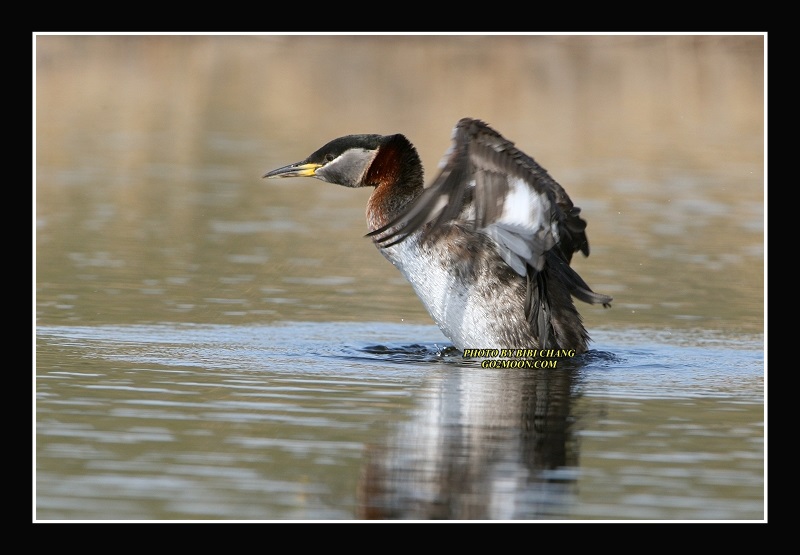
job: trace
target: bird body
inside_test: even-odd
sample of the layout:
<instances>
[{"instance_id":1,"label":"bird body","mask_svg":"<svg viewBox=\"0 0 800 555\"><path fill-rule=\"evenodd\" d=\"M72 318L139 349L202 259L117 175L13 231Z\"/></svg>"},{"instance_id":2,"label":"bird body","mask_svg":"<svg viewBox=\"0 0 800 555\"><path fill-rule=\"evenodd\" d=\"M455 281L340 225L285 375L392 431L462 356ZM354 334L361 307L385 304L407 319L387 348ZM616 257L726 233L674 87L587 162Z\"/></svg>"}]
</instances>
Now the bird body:
<instances>
[{"instance_id":1,"label":"bird body","mask_svg":"<svg viewBox=\"0 0 800 555\"><path fill-rule=\"evenodd\" d=\"M404 135L348 135L329 142L302 161L268 172L265 177L311 177L348 187L374 186L366 208L368 235L386 258L405 276L443 333L458 349L555 348L585 352L589 338L571 297L608 306L612 298L595 293L570 266L572 254L579 251L588 257L589 247L585 232L586 223L562 187L542 167L481 120L464 118L454 127L451 147L440 163L440 172L428 188L424 187L422 164L414 147Z\"/></svg>"}]
</instances>

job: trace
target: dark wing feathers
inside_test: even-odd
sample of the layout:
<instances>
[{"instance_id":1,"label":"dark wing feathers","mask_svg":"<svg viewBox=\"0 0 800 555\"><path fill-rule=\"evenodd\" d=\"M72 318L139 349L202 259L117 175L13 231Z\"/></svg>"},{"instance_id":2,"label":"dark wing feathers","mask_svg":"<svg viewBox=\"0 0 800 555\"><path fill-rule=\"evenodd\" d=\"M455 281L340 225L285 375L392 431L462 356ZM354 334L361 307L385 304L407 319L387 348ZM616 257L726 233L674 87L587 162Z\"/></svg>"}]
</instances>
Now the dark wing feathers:
<instances>
[{"instance_id":1,"label":"dark wing feathers","mask_svg":"<svg viewBox=\"0 0 800 555\"><path fill-rule=\"evenodd\" d=\"M549 313L545 289L547 276L541 273L547 264L551 279L561 280L573 296L585 302L609 304L612 298L595 293L569 265L573 254L579 251L588 257L589 247L585 231L586 223L564 189L537 163L481 120L464 118L454 128L451 147L443 158L439 175L408 208L387 224L369 234L378 245L386 247L396 244L424 225L430 224L425 233L434 233L445 224L457 220L492 238L499 247L498 251L511 268L528 281L528 308L532 326L540 328L540 333L548 334L545 314Z\"/></svg>"}]
</instances>

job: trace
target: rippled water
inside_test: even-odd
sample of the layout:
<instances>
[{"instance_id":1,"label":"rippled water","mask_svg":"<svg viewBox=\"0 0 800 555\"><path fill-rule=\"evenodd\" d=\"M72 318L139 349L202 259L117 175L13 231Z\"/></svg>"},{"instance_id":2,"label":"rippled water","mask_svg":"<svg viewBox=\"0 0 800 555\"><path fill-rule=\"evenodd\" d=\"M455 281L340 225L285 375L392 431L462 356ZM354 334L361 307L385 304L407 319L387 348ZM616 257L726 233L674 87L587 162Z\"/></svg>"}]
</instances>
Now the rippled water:
<instances>
[{"instance_id":1,"label":"rippled water","mask_svg":"<svg viewBox=\"0 0 800 555\"><path fill-rule=\"evenodd\" d=\"M716 338L683 337L686 347L644 339L629 346L630 335L601 334L597 349L552 371L488 370L433 341L439 331L429 326L298 323L266 327L200 326L129 326L41 327L38 334L37 512L43 519L438 519L758 519L763 513L763 362L757 341L732 346Z\"/></svg>"},{"instance_id":2,"label":"rippled water","mask_svg":"<svg viewBox=\"0 0 800 555\"><path fill-rule=\"evenodd\" d=\"M147 37L39 36L36 42L35 515L38 520L264 520L445 519L468 520L764 520L765 514L764 152L763 37ZM438 331L405 281L363 236L367 193L300 179L264 182L264 171L301 159L332 137L355 132L404 132L417 146L431 178L454 123L462 116L483 117L540 162L565 187L586 218L593 255L574 264L594 290L615 296L612 308L580 307L594 342L586 356L560 359L552 370L484 368L477 359L464 360Z\"/></svg>"}]
</instances>

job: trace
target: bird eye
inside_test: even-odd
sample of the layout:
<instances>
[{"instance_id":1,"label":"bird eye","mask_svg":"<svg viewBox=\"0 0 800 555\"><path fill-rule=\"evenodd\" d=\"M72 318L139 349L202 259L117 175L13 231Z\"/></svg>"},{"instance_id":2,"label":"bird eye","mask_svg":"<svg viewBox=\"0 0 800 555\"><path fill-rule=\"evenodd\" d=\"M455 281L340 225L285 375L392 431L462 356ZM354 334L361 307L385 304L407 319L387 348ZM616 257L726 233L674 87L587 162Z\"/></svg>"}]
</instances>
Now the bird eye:
<instances>
[{"instance_id":1,"label":"bird eye","mask_svg":"<svg viewBox=\"0 0 800 555\"><path fill-rule=\"evenodd\" d=\"M329 153L325 155L325 160L326 162L330 162L334 159L334 155Z\"/></svg>"}]
</instances>

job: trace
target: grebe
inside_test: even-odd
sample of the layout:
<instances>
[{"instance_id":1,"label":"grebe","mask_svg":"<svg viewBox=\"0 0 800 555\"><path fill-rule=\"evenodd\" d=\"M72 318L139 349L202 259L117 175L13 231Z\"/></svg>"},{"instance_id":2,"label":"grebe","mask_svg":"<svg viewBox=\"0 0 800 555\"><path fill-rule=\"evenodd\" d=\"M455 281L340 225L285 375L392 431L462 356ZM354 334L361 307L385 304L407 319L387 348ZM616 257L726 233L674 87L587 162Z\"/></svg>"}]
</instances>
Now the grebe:
<instances>
[{"instance_id":1,"label":"grebe","mask_svg":"<svg viewBox=\"0 0 800 555\"><path fill-rule=\"evenodd\" d=\"M443 333L459 349L567 349L585 353L590 338L571 297L608 307L613 298L594 292L569 265L574 252L590 255L585 222L563 188L531 158L481 120L463 118L454 127L451 146L440 163L441 172L427 189L423 184L423 168L416 149L403 134L386 135L370 134L350 135L334 139L303 160L266 173L263 178L310 177L347 187L375 187L367 203L366 214L370 237L381 253L405 276Z\"/></svg>"}]
</instances>

